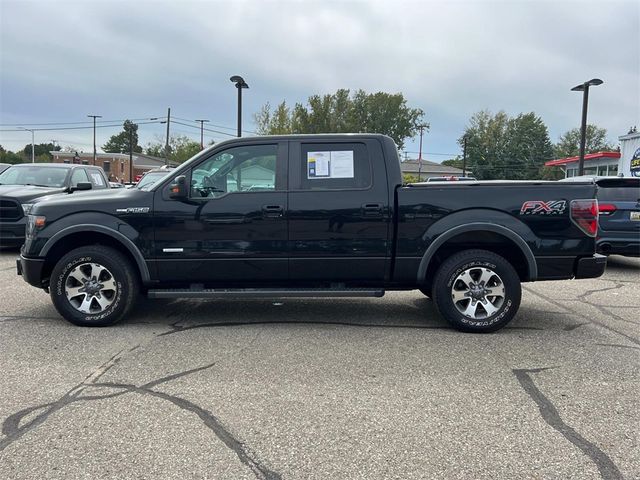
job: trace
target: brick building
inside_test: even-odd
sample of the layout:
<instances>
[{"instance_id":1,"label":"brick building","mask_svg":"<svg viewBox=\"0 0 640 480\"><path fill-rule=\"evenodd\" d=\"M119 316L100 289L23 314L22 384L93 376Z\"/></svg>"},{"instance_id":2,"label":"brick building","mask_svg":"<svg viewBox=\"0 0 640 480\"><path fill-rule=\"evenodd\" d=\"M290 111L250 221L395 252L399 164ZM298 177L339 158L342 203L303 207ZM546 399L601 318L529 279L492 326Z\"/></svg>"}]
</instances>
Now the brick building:
<instances>
[{"instance_id":1,"label":"brick building","mask_svg":"<svg viewBox=\"0 0 640 480\"><path fill-rule=\"evenodd\" d=\"M95 165L102 167L105 172L111 181L116 182L128 183L132 182L130 175L129 155L120 153L97 153L96 158ZM133 153L133 178L151 169L161 167L165 165L164 159L139 153ZM93 165L93 152L72 152L50 151L54 163L69 163Z\"/></svg>"}]
</instances>

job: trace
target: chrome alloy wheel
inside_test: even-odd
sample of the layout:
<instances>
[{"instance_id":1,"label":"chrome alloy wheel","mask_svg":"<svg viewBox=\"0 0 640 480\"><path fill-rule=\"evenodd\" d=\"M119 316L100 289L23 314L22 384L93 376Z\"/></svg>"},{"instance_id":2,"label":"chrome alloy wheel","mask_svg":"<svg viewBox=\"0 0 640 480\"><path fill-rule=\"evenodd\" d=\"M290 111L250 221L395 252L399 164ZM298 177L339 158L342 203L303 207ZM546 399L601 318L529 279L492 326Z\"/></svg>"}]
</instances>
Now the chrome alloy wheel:
<instances>
[{"instance_id":1,"label":"chrome alloy wheel","mask_svg":"<svg viewBox=\"0 0 640 480\"><path fill-rule=\"evenodd\" d=\"M97 314L106 310L115 301L117 290L117 286L114 278L110 271L105 267L96 263L85 263L77 266L69 272L65 282L65 294L69 302L74 308L83 313L90 314Z\"/></svg>"},{"instance_id":2,"label":"chrome alloy wheel","mask_svg":"<svg viewBox=\"0 0 640 480\"><path fill-rule=\"evenodd\" d=\"M476 320L490 317L500 310L505 300L505 289L502 279L493 270L483 267L472 267L467 269L457 276L451 288L452 299L456 309L466 317Z\"/></svg>"}]
</instances>

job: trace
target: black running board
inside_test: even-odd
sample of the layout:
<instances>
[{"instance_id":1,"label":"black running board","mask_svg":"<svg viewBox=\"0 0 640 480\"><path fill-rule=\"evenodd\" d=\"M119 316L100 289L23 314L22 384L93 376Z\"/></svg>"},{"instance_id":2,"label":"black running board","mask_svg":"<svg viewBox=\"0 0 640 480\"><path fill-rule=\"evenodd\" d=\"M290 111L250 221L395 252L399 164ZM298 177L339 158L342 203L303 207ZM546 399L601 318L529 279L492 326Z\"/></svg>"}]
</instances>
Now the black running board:
<instances>
[{"instance_id":1,"label":"black running board","mask_svg":"<svg viewBox=\"0 0 640 480\"><path fill-rule=\"evenodd\" d=\"M344 289L315 289L317 288L283 289L274 288L272 289L150 289L146 295L150 298L174 298L197 299L236 298L278 298L305 297L309 298L316 297L382 297L386 292L382 289L362 289L358 288Z\"/></svg>"}]
</instances>

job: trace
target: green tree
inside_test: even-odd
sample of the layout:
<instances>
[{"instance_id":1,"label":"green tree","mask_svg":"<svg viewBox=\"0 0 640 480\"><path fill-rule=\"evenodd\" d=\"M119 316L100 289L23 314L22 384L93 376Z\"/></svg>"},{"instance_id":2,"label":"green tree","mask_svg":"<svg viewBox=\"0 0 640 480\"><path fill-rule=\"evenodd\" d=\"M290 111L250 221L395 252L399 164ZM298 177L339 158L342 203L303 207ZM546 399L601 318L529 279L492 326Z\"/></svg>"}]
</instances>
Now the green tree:
<instances>
[{"instance_id":1,"label":"green tree","mask_svg":"<svg viewBox=\"0 0 640 480\"><path fill-rule=\"evenodd\" d=\"M178 163L182 163L201 151L200 144L199 142L195 141L184 135L172 135L169 139L169 151L168 160ZM158 157L165 158L165 145L159 136L156 141L156 142L148 144L145 150L146 154Z\"/></svg>"},{"instance_id":2,"label":"green tree","mask_svg":"<svg viewBox=\"0 0 640 480\"><path fill-rule=\"evenodd\" d=\"M140 153L143 151L142 147L138 145L138 125L126 119L123 126L123 131L110 137L110 138L102 147L103 151L109 153L129 153L130 149L130 138L131 136L133 147L133 152Z\"/></svg>"},{"instance_id":3,"label":"green tree","mask_svg":"<svg viewBox=\"0 0 640 480\"><path fill-rule=\"evenodd\" d=\"M24 162L24 158L20 155L14 152L4 149L0 144L0 163L15 164Z\"/></svg>"},{"instance_id":4,"label":"green tree","mask_svg":"<svg viewBox=\"0 0 640 480\"><path fill-rule=\"evenodd\" d=\"M417 132L417 125L423 123L424 112L420 109L409 107L403 95L380 92L369 94L362 90L357 91L352 95L348 89L341 89L332 94L313 95L308 98L306 106L298 102L290 109L284 101L273 110L268 102L253 116L259 134L316 133L379 133L389 135L401 149L406 139L415 136Z\"/></svg>"},{"instance_id":5,"label":"green tree","mask_svg":"<svg viewBox=\"0 0 640 480\"><path fill-rule=\"evenodd\" d=\"M522 113L512 118L503 111L493 114L488 111L479 111L471 117L469 124L459 142L462 148L465 136L467 140L467 167L477 179L541 179L541 170L545 162L553 157L553 147L549 138L548 130L542 119L533 113Z\"/></svg>"},{"instance_id":6,"label":"green tree","mask_svg":"<svg viewBox=\"0 0 640 480\"><path fill-rule=\"evenodd\" d=\"M53 158L50 152L53 151L60 151L62 147L57 146L52 143L41 143L39 144L35 144L34 147L35 156L38 162L50 162ZM20 153L23 158L31 161L31 155L32 145L28 143Z\"/></svg>"},{"instance_id":7,"label":"green tree","mask_svg":"<svg viewBox=\"0 0 640 480\"><path fill-rule=\"evenodd\" d=\"M461 156L460 156L455 157L455 158L442 161L441 164L444 165L456 168L462 169L463 167L463 160Z\"/></svg>"},{"instance_id":8,"label":"green tree","mask_svg":"<svg viewBox=\"0 0 640 480\"><path fill-rule=\"evenodd\" d=\"M586 130L585 154L616 150L615 146L607 141L607 130L592 124L588 124ZM556 158L564 158L578 156L580 151L580 146L581 132L580 128L574 128L561 135L558 142L555 146L555 154Z\"/></svg>"}]
</instances>

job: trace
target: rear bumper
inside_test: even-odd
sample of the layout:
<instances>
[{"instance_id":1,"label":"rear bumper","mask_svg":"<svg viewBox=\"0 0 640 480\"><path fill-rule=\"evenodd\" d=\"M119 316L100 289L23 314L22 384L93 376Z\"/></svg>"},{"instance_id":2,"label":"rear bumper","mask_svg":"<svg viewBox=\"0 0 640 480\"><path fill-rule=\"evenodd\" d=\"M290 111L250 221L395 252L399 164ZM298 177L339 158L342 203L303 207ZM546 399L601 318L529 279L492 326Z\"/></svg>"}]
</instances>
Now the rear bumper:
<instances>
[{"instance_id":1,"label":"rear bumper","mask_svg":"<svg viewBox=\"0 0 640 480\"><path fill-rule=\"evenodd\" d=\"M604 272L606 267L607 257L596 253L591 257L584 257L577 260L575 267L574 275L576 279L593 278L600 277Z\"/></svg>"},{"instance_id":2,"label":"rear bumper","mask_svg":"<svg viewBox=\"0 0 640 480\"><path fill-rule=\"evenodd\" d=\"M612 234L607 234L604 232L599 232L603 235L598 237L596 244L597 252L607 255L608 254L614 254L638 257L640 256L640 232L616 232Z\"/></svg>"},{"instance_id":3,"label":"rear bumper","mask_svg":"<svg viewBox=\"0 0 640 480\"><path fill-rule=\"evenodd\" d=\"M22 276L25 281L30 284L39 288L43 288L47 286L42 283L42 273L45 261L41 259L26 258L21 254L19 258L16 261L17 274Z\"/></svg>"}]
</instances>

